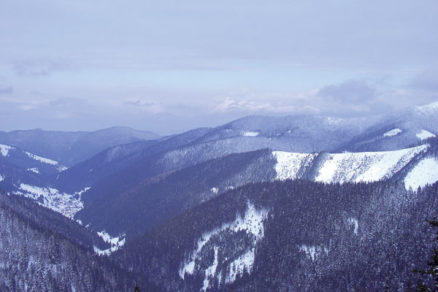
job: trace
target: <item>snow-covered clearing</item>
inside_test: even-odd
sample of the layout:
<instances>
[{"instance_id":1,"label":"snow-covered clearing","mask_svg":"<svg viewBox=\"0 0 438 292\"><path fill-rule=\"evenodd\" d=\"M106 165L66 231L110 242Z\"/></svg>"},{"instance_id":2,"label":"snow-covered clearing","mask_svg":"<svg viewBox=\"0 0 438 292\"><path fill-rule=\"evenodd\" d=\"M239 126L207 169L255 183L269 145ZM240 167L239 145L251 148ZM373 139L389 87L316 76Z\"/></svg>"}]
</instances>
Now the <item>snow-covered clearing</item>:
<instances>
[{"instance_id":1,"label":"snow-covered clearing","mask_svg":"<svg viewBox=\"0 0 438 292\"><path fill-rule=\"evenodd\" d=\"M230 283L235 281L237 277L245 271L251 273L254 262L255 254L255 247L258 241L262 239L264 235L264 229L263 222L267 217L268 211L264 209L257 210L254 205L248 202L244 216L237 215L236 219L230 223L226 223L219 227L211 231L205 233L198 239L196 248L183 263L179 271L179 275L183 280L186 274L192 275L196 272L204 273L204 278L202 290L207 290L210 286L210 281L217 278L219 285L224 278L225 283ZM223 264L225 255L221 253L221 246L214 245L214 259L210 266L203 271L200 263L203 258L203 249L207 248L212 238L217 238L225 231L236 233L243 231L253 236L254 240L250 248L238 256L226 267L225 271L217 271L218 262ZM222 276L222 272L225 272L225 277Z\"/></svg>"},{"instance_id":2,"label":"snow-covered clearing","mask_svg":"<svg viewBox=\"0 0 438 292\"><path fill-rule=\"evenodd\" d=\"M1 144L0 145L0 152L4 157L8 156L9 152L9 150L13 149L13 147L7 145Z\"/></svg>"},{"instance_id":3,"label":"snow-covered clearing","mask_svg":"<svg viewBox=\"0 0 438 292\"><path fill-rule=\"evenodd\" d=\"M383 136L386 137L390 137L395 136L403 132L402 131L402 130L398 128L394 128L396 129L393 129L389 131L386 132L386 134L385 132Z\"/></svg>"},{"instance_id":4,"label":"snow-covered clearing","mask_svg":"<svg viewBox=\"0 0 438 292\"><path fill-rule=\"evenodd\" d=\"M105 242L110 244L111 246L110 248L103 250L100 249L95 246L92 248L94 248L94 252L99 255L109 255L114 252L123 247L126 241L126 235L124 234L117 236L113 237L104 230L100 232L97 232L98 236L102 238Z\"/></svg>"},{"instance_id":5,"label":"snow-covered clearing","mask_svg":"<svg viewBox=\"0 0 438 292\"><path fill-rule=\"evenodd\" d=\"M39 204L56 212L60 213L68 218L73 219L74 215L83 208L83 203L81 199L81 194L89 189L88 187L82 190L73 194L64 193L54 188L48 187L42 187L34 186L21 183L18 190L13 194L25 196L34 200Z\"/></svg>"},{"instance_id":6,"label":"snow-covered clearing","mask_svg":"<svg viewBox=\"0 0 438 292\"><path fill-rule=\"evenodd\" d=\"M429 184L432 184L438 181L438 162L434 157L430 157L422 159L410 172L409 172L405 178L404 183L407 190L411 189L416 191L419 187L423 187Z\"/></svg>"},{"instance_id":7,"label":"snow-covered clearing","mask_svg":"<svg viewBox=\"0 0 438 292\"><path fill-rule=\"evenodd\" d=\"M373 182L381 180L385 178L389 178L410 162L415 156L427 150L428 145L422 145L416 147L394 151L376 152L344 153L330 154L319 170L319 172L315 180L321 182L329 183L360 182Z\"/></svg>"},{"instance_id":8,"label":"snow-covered clearing","mask_svg":"<svg viewBox=\"0 0 438 292\"><path fill-rule=\"evenodd\" d=\"M423 129L424 130L422 130L418 133L416 135L417 138L421 140L426 140L424 139L432 138L436 137L436 135L428 131Z\"/></svg>"}]
</instances>

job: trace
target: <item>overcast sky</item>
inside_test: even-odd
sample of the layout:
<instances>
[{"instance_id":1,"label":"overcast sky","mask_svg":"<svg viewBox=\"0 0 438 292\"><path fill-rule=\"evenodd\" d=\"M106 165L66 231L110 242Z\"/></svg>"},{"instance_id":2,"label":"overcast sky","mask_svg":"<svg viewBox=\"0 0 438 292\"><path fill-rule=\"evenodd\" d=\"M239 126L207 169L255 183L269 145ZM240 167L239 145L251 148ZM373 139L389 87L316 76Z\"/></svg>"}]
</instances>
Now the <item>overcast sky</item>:
<instances>
[{"instance_id":1,"label":"overcast sky","mask_svg":"<svg viewBox=\"0 0 438 292\"><path fill-rule=\"evenodd\" d=\"M317 113L335 115L364 115L394 110L438 100L438 0L415 0L342 0L263 1L253 0L191 1L105 0L1 0L0 5L0 130L40 128L62 130L90 130L119 125L169 134L201 126L213 126L250 114L281 115L299 113Z\"/></svg>"}]
</instances>

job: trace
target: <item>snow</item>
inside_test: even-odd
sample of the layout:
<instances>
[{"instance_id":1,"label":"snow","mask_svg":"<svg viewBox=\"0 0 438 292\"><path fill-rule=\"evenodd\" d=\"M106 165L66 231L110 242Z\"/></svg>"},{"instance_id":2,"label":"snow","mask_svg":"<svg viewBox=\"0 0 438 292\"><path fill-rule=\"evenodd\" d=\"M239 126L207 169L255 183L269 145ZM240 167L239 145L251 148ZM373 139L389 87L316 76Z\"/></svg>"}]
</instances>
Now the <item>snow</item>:
<instances>
[{"instance_id":1,"label":"snow","mask_svg":"<svg viewBox=\"0 0 438 292\"><path fill-rule=\"evenodd\" d=\"M37 174L40 174L39 170L37 169L39 168L28 168L27 171L29 171L33 172Z\"/></svg>"},{"instance_id":2,"label":"snow","mask_svg":"<svg viewBox=\"0 0 438 292\"><path fill-rule=\"evenodd\" d=\"M416 109L419 112L427 115L428 114L433 114L437 112L438 112L438 102L435 102L421 106L417 106Z\"/></svg>"},{"instance_id":3,"label":"snow","mask_svg":"<svg viewBox=\"0 0 438 292\"><path fill-rule=\"evenodd\" d=\"M209 278L213 278L216 272L216 271L218 264L218 252L219 248L215 246L214 249L214 260L211 266L208 267L205 271L205 277L203 283L203 288L202 286L201 290L205 291L209 288L210 284L209 282Z\"/></svg>"},{"instance_id":4,"label":"snow","mask_svg":"<svg viewBox=\"0 0 438 292\"><path fill-rule=\"evenodd\" d=\"M359 182L372 182L391 177L393 175L405 166L418 154L426 151L429 145L422 145L416 147L394 151L378 152L343 153L330 154L319 170L319 172L315 180L319 182L330 183Z\"/></svg>"},{"instance_id":5,"label":"snow","mask_svg":"<svg viewBox=\"0 0 438 292\"><path fill-rule=\"evenodd\" d=\"M298 175L300 170L304 167L309 166L317 155L318 154L298 153L294 153L279 151L274 151L273 154L277 161L275 166L275 170L277 174L276 179L281 180L291 179L295 179L299 178Z\"/></svg>"},{"instance_id":6,"label":"snow","mask_svg":"<svg viewBox=\"0 0 438 292\"><path fill-rule=\"evenodd\" d=\"M434 157L430 157L422 159L410 172L409 172L405 178L404 183L407 190L411 189L416 191L419 187L423 187L429 184L432 184L438 181L438 162Z\"/></svg>"},{"instance_id":7,"label":"snow","mask_svg":"<svg viewBox=\"0 0 438 292\"><path fill-rule=\"evenodd\" d=\"M358 230L359 226L358 221L356 218L351 217L347 219L348 224L354 227L354 234L357 235L358 235Z\"/></svg>"},{"instance_id":8,"label":"snow","mask_svg":"<svg viewBox=\"0 0 438 292\"><path fill-rule=\"evenodd\" d=\"M377 152L340 153L328 154L318 171L315 180L319 182L332 183L357 182L372 182L384 179L390 177L409 163L418 154L426 151L429 145L422 145L416 147L393 151ZM281 180L300 178L304 171L311 166L318 154L302 153L294 153L279 151L274 151L273 154L277 162L274 167L276 172L276 179Z\"/></svg>"},{"instance_id":9,"label":"snow","mask_svg":"<svg viewBox=\"0 0 438 292\"><path fill-rule=\"evenodd\" d=\"M398 128L397 128L390 130L383 134L384 137L390 137L395 136L403 132L402 131L402 130Z\"/></svg>"},{"instance_id":10,"label":"snow","mask_svg":"<svg viewBox=\"0 0 438 292\"><path fill-rule=\"evenodd\" d=\"M0 145L0 152L4 157L8 156L9 152L9 150L13 149L13 147L7 145L1 144Z\"/></svg>"},{"instance_id":11,"label":"snow","mask_svg":"<svg viewBox=\"0 0 438 292\"><path fill-rule=\"evenodd\" d=\"M417 138L421 140L426 140L424 139L432 138L436 137L436 135L428 131L423 129L424 130L422 130L418 133L416 135Z\"/></svg>"},{"instance_id":12,"label":"snow","mask_svg":"<svg viewBox=\"0 0 438 292\"><path fill-rule=\"evenodd\" d=\"M219 190L217 187L212 187L210 191L216 194L218 194Z\"/></svg>"},{"instance_id":13,"label":"snow","mask_svg":"<svg viewBox=\"0 0 438 292\"><path fill-rule=\"evenodd\" d=\"M46 164L53 165L58 165L58 162L53 160L36 155L29 152L25 152L25 154L29 157L33 159L41 162Z\"/></svg>"},{"instance_id":14,"label":"snow","mask_svg":"<svg viewBox=\"0 0 438 292\"><path fill-rule=\"evenodd\" d=\"M345 120L341 118L329 117L327 117L326 120L327 124L330 125L334 126L338 126L345 122Z\"/></svg>"},{"instance_id":15,"label":"snow","mask_svg":"<svg viewBox=\"0 0 438 292\"><path fill-rule=\"evenodd\" d=\"M34 186L21 183L18 190L13 193L15 194L24 196L32 199L37 201L37 203L43 206L61 214L73 220L75 214L83 208L83 203L81 200L81 196L83 192L87 191L89 187L82 190L73 194L64 193L54 188L46 187L42 187Z\"/></svg>"},{"instance_id":16,"label":"snow","mask_svg":"<svg viewBox=\"0 0 438 292\"><path fill-rule=\"evenodd\" d=\"M0 182L4 181L5 177L0 174Z\"/></svg>"},{"instance_id":17,"label":"snow","mask_svg":"<svg viewBox=\"0 0 438 292\"><path fill-rule=\"evenodd\" d=\"M226 285L235 281L239 275L242 275L245 271L249 274L252 270L252 268L255 258L255 249L253 248L240 256L232 262L230 264L227 270L228 274L225 280Z\"/></svg>"},{"instance_id":18,"label":"snow","mask_svg":"<svg viewBox=\"0 0 438 292\"><path fill-rule=\"evenodd\" d=\"M103 250L100 249L95 246L94 247L94 252L99 255L107 255L107 256L116 251L122 247L123 247L126 241L126 235L124 234L117 236L113 237L104 230L103 231L97 232L98 236L102 238L104 242L108 243L112 246L110 248Z\"/></svg>"},{"instance_id":19,"label":"snow","mask_svg":"<svg viewBox=\"0 0 438 292\"><path fill-rule=\"evenodd\" d=\"M259 135L259 132L251 131L244 131L242 135L246 137L255 137Z\"/></svg>"},{"instance_id":20,"label":"snow","mask_svg":"<svg viewBox=\"0 0 438 292\"><path fill-rule=\"evenodd\" d=\"M68 169L68 167L61 165L59 165L57 169L58 169L59 173L60 172L64 171Z\"/></svg>"},{"instance_id":21,"label":"snow","mask_svg":"<svg viewBox=\"0 0 438 292\"><path fill-rule=\"evenodd\" d=\"M310 245L312 246L304 245L304 244L299 247L299 250L305 253L307 257L313 261L315 261L323 252L327 255L328 254L328 250L326 247L322 246L316 246Z\"/></svg>"},{"instance_id":22,"label":"snow","mask_svg":"<svg viewBox=\"0 0 438 292\"><path fill-rule=\"evenodd\" d=\"M222 273L217 271L217 267L220 262L222 267L224 264L223 256L219 258L219 251L221 247L214 246L214 259L210 266L202 272L199 262L202 258L204 248L207 248L207 244L214 238L220 237L220 234L225 231L236 233L243 231L253 236L254 240L249 250L244 252L235 259L229 263L225 270L229 272L225 277L227 283L231 283L246 270L249 274L252 270L255 254L255 247L258 241L262 239L264 235L264 229L263 222L267 217L268 211L264 209L257 210L254 205L248 202L244 216L237 215L235 220L231 222L222 224L221 226L210 231L203 233L197 242L195 250L191 253L187 260L184 261L179 271L180 278L184 279L186 274L192 275L197 271L204 274L204 280L202 289L204 291L210 287L210 280L215 277L222 279Z\"/></svg>"}]
</instances>

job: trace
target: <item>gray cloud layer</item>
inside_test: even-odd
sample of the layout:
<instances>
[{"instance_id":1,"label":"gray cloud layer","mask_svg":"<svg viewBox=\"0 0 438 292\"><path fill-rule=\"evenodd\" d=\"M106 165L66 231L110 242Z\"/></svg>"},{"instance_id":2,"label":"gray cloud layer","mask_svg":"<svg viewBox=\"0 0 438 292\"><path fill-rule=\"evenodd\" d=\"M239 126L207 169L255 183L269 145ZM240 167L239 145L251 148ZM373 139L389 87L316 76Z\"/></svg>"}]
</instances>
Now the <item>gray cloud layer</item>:
<instances>
[{"instance_id":1,"label":"gray cloud layer","mask_svg":"<svg viewBox=\"0 0 438 292\"><path fill-rule=\"evenodd\" d=\"M0 124L3 129L38 127L65 129L83 129L115 125L126 125L168 133L196 126L211 125L249 114L325 113L332 114L370 114L397 109L438 99L438 35L435 30L438 25L438 2L434 0L415 2L408 0L369 1L323 0L296 1L226 0L217 2L196 0L180 1L173 0L153 1L144 0L122 1L49 0L39 1L17 0L0 3L0 113Z\"/></svg>"}]
</instances>

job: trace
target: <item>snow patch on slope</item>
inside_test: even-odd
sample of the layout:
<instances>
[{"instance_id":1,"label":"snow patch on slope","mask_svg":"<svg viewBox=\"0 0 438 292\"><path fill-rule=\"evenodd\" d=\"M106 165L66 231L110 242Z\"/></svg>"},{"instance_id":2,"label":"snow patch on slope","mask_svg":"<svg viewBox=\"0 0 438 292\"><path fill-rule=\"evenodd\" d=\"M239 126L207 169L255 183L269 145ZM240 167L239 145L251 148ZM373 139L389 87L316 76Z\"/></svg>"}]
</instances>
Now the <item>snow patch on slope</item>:
<instances>
[{"instance_id":1,"label":"snow patch on slope","mask_svg":"<svg viewBox=\"0 0 438 292\"><path fill-rule=\"evenodd\" d=\"M259 135L259 132L253 131L245 131L241 134L246 137L255 137Z\"/></svg>"},{"instance_id":2,"label":"snow patch on slope","mask_svg":"<svg viewBox=\"0 0 438 292\"><path fill-rule=\"evenodd\" d=\"M277 174L276 179L280 180L293 179L297 179L300 170L304 167L308 167L312 162L317 155L318 154L298 153L294 153L279 151L274 151L273 154L277 161L275 166L275 170Z\"/></svg>"},{"instance_id":3,"label":"snow patch on slope","mask_svg":"<svg viewBox=\"0 0 438 292\"><path fill-rule=\"evenodd\" d=\"M0 145L0 152L4 157L8 156L9 152L9 150L13 149L13 147L7 145L1 144Z\"/></svg>"},{"instance_id":4,"label":"snow patch on slope","mask_svg":"<svg viewBox=\"0 0 438 292\"><path fill-rule=\"evenodd\" d=\"M354 229L354 231L353 229L355 235L358 235L358 231L359 225L358 220L355 218L351 217L347 219L347 223L355 228Z\"/></svg>"},{"instance_id":5,"label":"snow patch on slope","mask_svg":"<svg viewBox=\"0 0 438 292\"><path fill-rule=\"evenodd\" d=\"M263 222L267 217L268 211L264 209L257 210L254 205L248 202L247 209L243 218L239 214L233 222L223 224L222 226L211 231L203 233L197 242L196 248L182 264L179 273L180 278L184 279L186 274L192 275L196 272L203 274L204 278L202 290L207 290L210 286L210 281L216 277L219 284L222 280L222 271L217 271L218 263L225 263L224 255L219 256L219 251L221 247L214 246L214 258L213 262L208 268L203 271L200 263L203 258L203 250L208 247L209 242L214 238L220 238L221 233L226 232L231 232L236 233L243 231L254 239L250 249L244 252L226 266L225 283L232 283L240 275L245 271L251 273L254 262L255 254L255 245L264 237L264 229Z\"/></svg>"},{"instance_id":6,"label":"snow patch on slope","mask_svg":"<svg viewBox=\"0 0 438 292\"><path fill-rule=\"evenodd\" d=\"M429 157L422 160L409 172L405 178L404 183L407 190L411 189L416 191L419 187L423 187L429 184L432 184L438 181L438 162L435 158Z\"/></svg>"},{"instance_id":7,"label":"snow patch on slope","mask_svg":"<svg viewBox=\"0 0 438 292\"><path fill-rule=\"evenodd\" d=\"M417 138L421 140L426 140L424 139L432 138L436 137L436 135L428 131L423 129L424 130L422 130L418 133L416 135Z\"/></svg>"},{"instance_id":8,"label":"snow patch on slope","mask_svg":"<svg viewBox=\"0 0 438 292\"><path fill-rule=\"evenodd\" d=\"M5 177L0 174L0 182L4 181Z\"/></svg>"},{"instance_id":9,"label":"snow patch on slope","mask_svg":"<svg viewBox=\"0 0 438 292\"><path fill-rule=\"evenodd\" d=\"M40 174L39 170L37 169L39 168L34 168L36 167L32 168L28 168L27 171L29 171L33 172L37 174Z\"/></svg>"},{"instance_id":10,"label":"snow patch on slope","mask_svg":"<svg viewBox=\"0 0 438 292\"><path fill-rule=\"evenodd\" d=\"M359 182L372 182L391 177L393 175L405 166L418 154L426 151L429 145L422 145L416 147L394 151L378 152L343 153L330 154L319 170L319 172L315 180L319 182L330 183Z\"/></svg>"},{"instance_id":11,"label":"snow patch on slope","mask_svg":"<svg viewBox=\"0 0 438 292\"><path fill-rule=\"evenodd\" d=\"M305 253L308 258L313 261L314 261L320 256L324 253L327 255L329 251L326 247L322 246L314 246L312 245L310 246L302 244L299 248L300 251Z\"/></svg>"},{"instance_id":12,"label":"snow patch on slope","mask_svg":"<svg viewBox=\"0 0 438 292\"><path fill-rule=\"evenodd\" d=\"M95 253L100 256L105 255L107 256L116 251L122 247L123 247L126 241L126 235L124 234L114 237L113 237L104 230L103 231L97 232L98 236L102 238L104 242L108 243L112 246L110 248L103 250L100 249L95 246L93 248Z\"/></svg>"},{"instance_id":13,"label":"snow patch on slope","mask_svg":"<svg viewBox=\"0 0 438 292\"><path fill-rule=\"evenodd\" d=\"M210 280L209 279L214 277L215 275L218 264L218 252L219 248L215 246L214 249L214 260L211 266L208 267L205 271L205 277L203 283L203 287L200 289L204 291L205 291L209 288L210 284Z\"/></svg>"},{"instance_id":14,"label":"snow patch on slope","mask_svg":"<svg viewBox=\"0 0 438 292\"><path fill-rule=\"evenodd\" d=\"M29 152L25 152L25 153L28 157L43 163L51 165L58 165L58 162L53 160L36 155Z\"/></svg>"},{"instance_id":15,"label":"snow patch on slope","mask_svg":"<svg viewBox=\"0 0 438 292\"><path fill-rule=\"evenodd\" d=\"M227 275L225 279L225 283L227 284L232 283L236 280L239 275L243 275L246 271L248 274L251 273L253 264L255 259L255 248L252 248L245 253L241 255L236 259L230 263L227 269Z\"/></svg>"},{"instance_id":16,"label":"snow patch on slope","mask_svg":"<svg viewBox=\"0 0 438 292\"><path fill-rule=\"evenodd\" d=\"M21 195L34 200L39 204L56 212L60 213L68 218L73 219L74 215L83 208L83 203L81 200L81 196L83 192L87 191L89 187L81 191L71 194L64 193L54 188L46 187L39 187L21 183L18 190L13 193L16 195Z\"/></svg>"},{"instance_id":17,"label":"snow patch on slope","mask_svg":"<svg viewBox=\"0 0 438 292\"><path fill-rule=\"evenodd\" d=\"M390 137L395 136L403 132L402 131L402 130L398 128L397 128L390 130L383 134L384 137Z\"/></svg>"}]
</instances>

